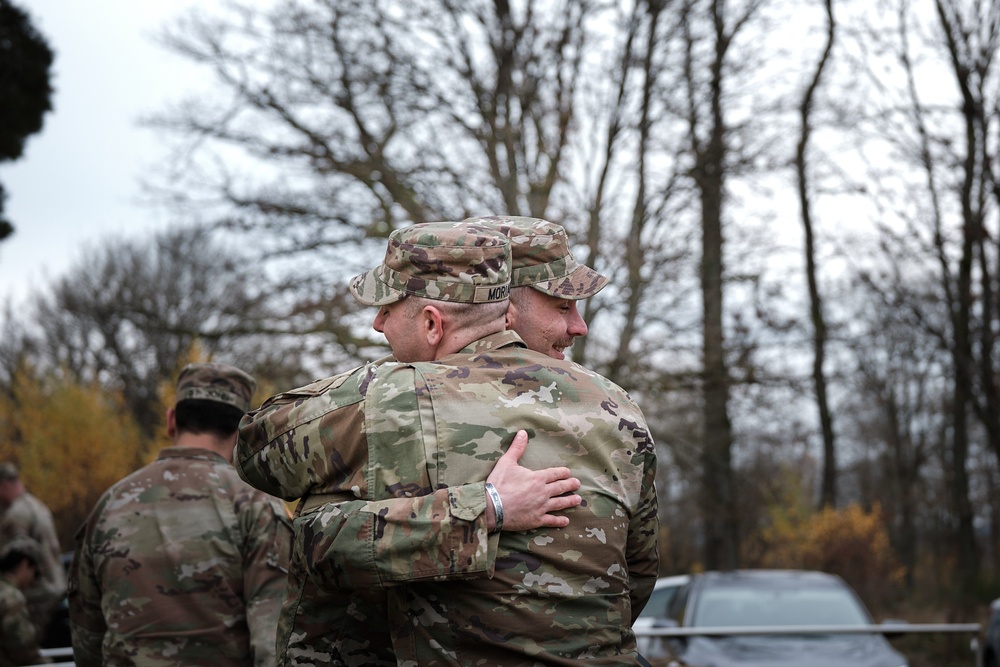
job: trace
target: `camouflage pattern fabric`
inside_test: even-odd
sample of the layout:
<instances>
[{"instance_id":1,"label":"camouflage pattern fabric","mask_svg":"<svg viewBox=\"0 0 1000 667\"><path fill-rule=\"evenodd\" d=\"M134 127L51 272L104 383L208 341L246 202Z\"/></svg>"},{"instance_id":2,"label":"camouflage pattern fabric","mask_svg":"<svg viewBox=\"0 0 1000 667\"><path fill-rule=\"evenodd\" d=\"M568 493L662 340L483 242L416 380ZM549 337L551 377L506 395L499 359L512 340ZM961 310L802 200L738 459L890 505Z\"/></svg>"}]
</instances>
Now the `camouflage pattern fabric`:
<instances>
[{"instance_id":1,"label":"camouflage pattern fabric","mask_svg":"<svg viewBox=\"0 0 1000 667\"><path fill-rule=\"evenodd\" d=\"M621 388L577 365L527 350L513 331L488 336L458 353L435 362L408 364L386 362L273 398L244 419L236 451L237 465L243 477L271 493L318 491L306 499L295 522L294 586L283 610L279 633L279 664L307 664L310 657L345 665L569 665L588 660L601 664L636 664L638 658L630 625L652 592L657 572L657 508L654 488L655 450L640 410ZM569 528L487 535L483 481L519 427L529 431L530 443L522 463L534 469L565 464L583 483L584 505L569 511ZM354 602L363 597L363 616L313 617L335 601ZM388 626L396 663L387 655L377 637ZM373 591L387 591L384 613ZM282 636L288 643L288 655L281 662Z\"/></svg>"},{"instance_id":2,"label":"camouflage pattern fabric","mask_svg":"<svg viewBox=\"0 0 1000 667\"><path fill-rule=\"evenodd\" d=\"M29 492L25 491L0 513L0 545L7 545L21 537L31 538L40 546L41 556L37 580L23 593L27 599L32 620L40 637L44 633L56 609L66 594L66 577L60 558L61 549L56 532L52 513L44 503Z\"/></svg>"},{"instance_id":3,"label":"camouflage pattern fabric","mask_svg":"<svg viewBox=\"0 0 1000 667\"><path fill-rule=\"evenodd\" d=\"M279 501L246 485L227 461L212 451L188 447L170 447L162 450L157 460L113 485L100 499L77 535L77 549L71 570L69 598L75 662L80 667L140 665L151 667L273 665L277 616L284 593L291 534L288 513Z\"/></svg>"},{"instance_id":4,"label":"camouflage pattern fabric","mask_svg":"<svg viewBox=\"0 0 1000 667\"><path fill-rule=\"evenodd\" d=\"M563 227L543 219L517 216L485 216L465 219L465 223L478 223L495 228L510 239L512 260L511 288L529 286L546 294L564 299L577 300L593 296L606 286L609 278L576 261L569 247L569 240Z\"/></svg>"},{"instance_id":5,"label":"camouflage pattern fabric","mask_svg":"<svg viewBox=\"0 0 1000 667\"><path fill-rule=\"evenodd\" d=\"M486 303L506 300L509 295L510 269L510 245L508 239L496 230L486 226L459 222L436 222L416 224L390 233L384 260L379 266L351 280L350 289L355 298L364 305L379 306L390 304L408 294L436 300L470 303Z\"/></svg>"},{"instance_id":6,"label":"camouflage pattern fabric","mask_svg":"<svg viewBox=\"0 0 1000 667\"><path fill-rule=\"evenodd\" d=\"M30 665L52 662L40 653L35 625L32 621L26 598L13 582L6 577L0 577L0 667L9 667L15 665Z\"/></svg>"},{"instance_id":7,"label":"camouflage pattern fabric","mask_svg":"<svg viewBox=\"0 0 1000 667\"><path fill-rule=\"evenodd\" d=\"M303 566L300 531L309 528L307 514L328 503L369 497L364 472L367 456L364 397L378 366L393 359L389 356L353 370L270 398L243 419L234 459L241 477L267 493L290 500L301 498L293 525L295 533L287 596L278 622L278 665L368 665L374 667L395 667L384 591L328 591L314 586ZM467 563L472 574L487 570L486 555L466 537L470 534L486 536L486 498L482 480L437 492L431 496L391 502L399 513L410 518L411 525L428 525L427 533L446 543L440 549L453 552L455 564ZM337 436L339 446L326 452L308 446L317 428ZM269 465L271 457L282 460L283 465ZM299 427L306 441L296 440Z\"/></svg>"},{"instance_id":8,"label":"camouflage pattern fabric","mask_svg":"<svg viewBox=\"0 0 1000 667\"><path fill-rule=\"evenodd\" d=\"M176 395L176 401L187 400L209 400L234 406L244 412L249 410L252 397L256 387L256 381L250 375L238 368L221 363L198 362L186 365L178 376Z\"/></svg>"}]
</instances>

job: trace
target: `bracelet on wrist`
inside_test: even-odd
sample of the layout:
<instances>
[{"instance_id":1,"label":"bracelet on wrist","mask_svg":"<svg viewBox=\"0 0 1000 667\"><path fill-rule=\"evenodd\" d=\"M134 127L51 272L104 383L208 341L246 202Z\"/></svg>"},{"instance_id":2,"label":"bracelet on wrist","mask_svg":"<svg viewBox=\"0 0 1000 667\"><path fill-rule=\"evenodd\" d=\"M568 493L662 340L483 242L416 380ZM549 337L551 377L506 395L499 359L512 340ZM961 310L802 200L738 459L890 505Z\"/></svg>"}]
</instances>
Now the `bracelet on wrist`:
<instances>
[{"instance_id":1,"label":"bracelet on wrist","mask_svg":"<svg viewBox=\"0 0 1000 667\"><path fill-rule=\"evenodd\" d=\"M504 510L501 498L498 492L492 483L486 482L485 487L487 495L492 502L495 514L495 525L492 532L502 532L504 521Z\"/></svg>"}]
</instances>

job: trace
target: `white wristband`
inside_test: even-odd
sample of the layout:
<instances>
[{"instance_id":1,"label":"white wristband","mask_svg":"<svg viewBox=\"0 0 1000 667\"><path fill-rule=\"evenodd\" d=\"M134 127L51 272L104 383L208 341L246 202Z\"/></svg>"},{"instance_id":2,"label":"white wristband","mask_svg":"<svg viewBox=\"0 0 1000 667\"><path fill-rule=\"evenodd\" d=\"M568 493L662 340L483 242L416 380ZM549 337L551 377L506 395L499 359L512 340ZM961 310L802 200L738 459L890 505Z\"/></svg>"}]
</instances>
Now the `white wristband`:
<instances>
[{"instance_id":1,"label":"white wristband","mask_svg":"<svg viewBox=\"0 0 1000 667\"><path fill-rule=\"evenodd\" d=\"M495 513L495 525L492 532L498 532L502 531L504 522L504 511L502 502L498 492L492 483L487 482L485 485L486 492L492 502Z\"/></svg>"}]
</instances>

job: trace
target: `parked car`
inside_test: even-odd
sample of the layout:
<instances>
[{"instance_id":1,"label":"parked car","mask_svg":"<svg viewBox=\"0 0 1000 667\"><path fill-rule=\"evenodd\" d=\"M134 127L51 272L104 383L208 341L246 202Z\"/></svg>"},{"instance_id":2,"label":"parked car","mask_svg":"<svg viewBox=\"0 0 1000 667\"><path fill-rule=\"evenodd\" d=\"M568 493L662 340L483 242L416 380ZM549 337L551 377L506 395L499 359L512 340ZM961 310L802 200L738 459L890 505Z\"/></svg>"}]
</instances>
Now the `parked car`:
<instances>
[{"instance_id":1,"label":"parked car","mask_svg":"<svg viewBox=\"0 0 1000 667\"><path fill-rule=\"evenodd\" d=\"M992 602L990 608L990 614L985 629L981 651L981 661L982 667L1000 667L1000 598Z\"/></svg>"},{"instance_id":2,"label":"parked car","mask_svg":"<svg viewBox=\"0 0 1000 667\"><path fill-rule=\"evenodd\" d=\"M676 575L657 579L652 593L644 609L633 622L633 631L637 631L636 638L639 652L645 656L650 650L652 644L659 643L660 639L656 637L642 635L642 631L654 627L659 627L667 616L667 609L675 594L682 586L688 583L691 578L687 575Z\"/></svg>"},{"instance_id":3,"label":"parked car","mask_svg":"<svg viewBox=\"0 0 1000 667\"><path fill-rule=\"evenodd\" d=\"M822 572L787 570L743 570L730 572L709 572L690 575L689 580L674 591L664 617L653 620L653 626L695 630L701 628L720 634L649 638L644 644L644 656L658 664L691 667L778 667L782 665L808 665L812 667L909 667L906 658L894 649L881 633L795 632L793 628L808 626L870 626L874 623L870 614L855 592L839 577ZM782 628L781 634L752 634L758 630Z\"/></svg>"}]
</instances>

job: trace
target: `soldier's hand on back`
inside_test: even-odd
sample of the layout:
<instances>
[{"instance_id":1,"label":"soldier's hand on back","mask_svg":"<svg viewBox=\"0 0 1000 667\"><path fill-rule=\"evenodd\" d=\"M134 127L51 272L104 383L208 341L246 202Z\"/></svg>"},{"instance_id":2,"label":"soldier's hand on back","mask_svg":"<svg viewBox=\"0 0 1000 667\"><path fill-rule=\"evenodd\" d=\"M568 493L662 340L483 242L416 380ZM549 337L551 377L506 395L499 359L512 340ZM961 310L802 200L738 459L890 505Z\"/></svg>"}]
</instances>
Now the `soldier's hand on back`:
<instances>
[{"instance_id":1,"label":"soldier's hand on back","mask_svg":"<svg viewBox=\"0 0 1000 667\"><path fill-rule=\"evenodd\" d=\"M569 517L553 513L579 505L583 500L575 492L580 486L580 481L571 475L571 471L565 467L554 467L535 471L520 465L519 460L526 450L528 442L527 433L522 430L517 433L509 449L498 461L486 481L493 484L501 498L504 511L503 531L523 531L541 527L563 527L568 525ZM488 504L491 524L492 522L492 508Z\"/></svg>"}]
</instances>

